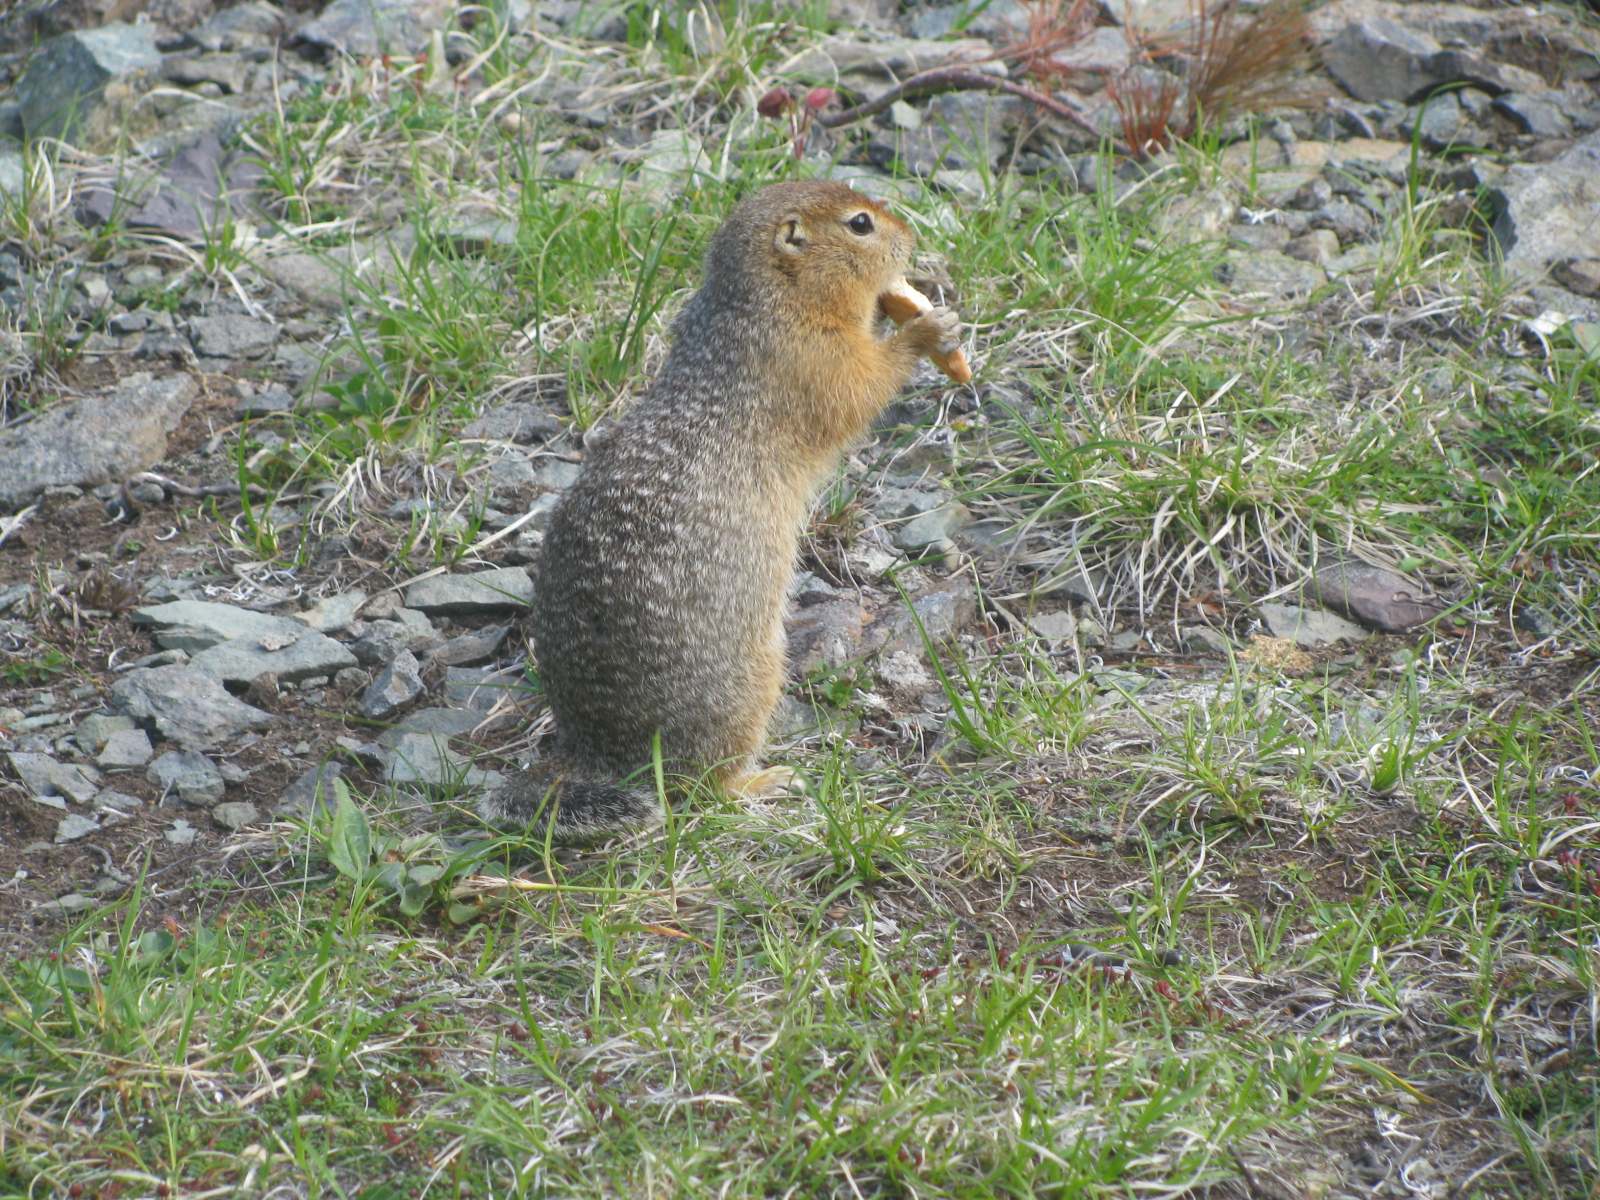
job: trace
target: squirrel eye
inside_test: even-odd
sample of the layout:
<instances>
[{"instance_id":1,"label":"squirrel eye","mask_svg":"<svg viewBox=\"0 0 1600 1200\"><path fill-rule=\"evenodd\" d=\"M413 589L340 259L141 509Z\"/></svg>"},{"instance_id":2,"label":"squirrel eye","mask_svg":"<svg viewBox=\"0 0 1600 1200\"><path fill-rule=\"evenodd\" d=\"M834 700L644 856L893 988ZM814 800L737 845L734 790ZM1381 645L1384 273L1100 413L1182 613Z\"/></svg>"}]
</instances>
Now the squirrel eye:
<instances>
[{"instance_id":1,"label":"squirrel eye","mask_svg":"<svg viewBox=\"0 0 1600 1200\"><path fill-rule=\"evenodd\" d=\"M874 227L873 222L869 214L862 212L853 217L847 224L850 229L857 234L863 236L872 232Z\"/></svg>"}]
</instances>

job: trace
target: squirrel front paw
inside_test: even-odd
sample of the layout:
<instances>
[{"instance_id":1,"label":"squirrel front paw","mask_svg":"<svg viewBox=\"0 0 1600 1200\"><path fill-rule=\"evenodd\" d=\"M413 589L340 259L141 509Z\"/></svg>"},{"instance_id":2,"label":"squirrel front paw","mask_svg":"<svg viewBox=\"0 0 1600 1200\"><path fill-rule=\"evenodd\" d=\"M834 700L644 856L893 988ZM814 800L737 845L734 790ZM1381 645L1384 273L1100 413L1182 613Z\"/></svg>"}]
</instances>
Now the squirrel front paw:
<instances>
[{"instance_id":1,"label":"squirrel front paw","mask_svg":"<svg viewBox=\"0 0 1600 1200\"><path fill-rule=\"evenodd\" d=\"M906 323L901 330L901 336L910 342L919 355L948 354L960 346L959 334L960 324L958 315L950 308L939 306L917 316Z\"/></svg>"}]
</instances>

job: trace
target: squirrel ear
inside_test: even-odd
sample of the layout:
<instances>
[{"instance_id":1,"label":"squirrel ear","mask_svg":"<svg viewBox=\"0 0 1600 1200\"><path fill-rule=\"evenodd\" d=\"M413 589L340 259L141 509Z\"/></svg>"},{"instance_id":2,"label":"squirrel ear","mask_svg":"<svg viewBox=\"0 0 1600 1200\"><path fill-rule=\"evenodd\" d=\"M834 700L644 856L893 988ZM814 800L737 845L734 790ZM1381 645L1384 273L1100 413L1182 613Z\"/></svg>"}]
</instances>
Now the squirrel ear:
<instances>
[{"instance_id":1,"label":"squirrel ear","mask_svg":"<svg viewBox=\"0 0 1600 1200\"><path fill-rule=\"evenodd\" d=\"M780 254L793 257L801 253L808 241L803 221L799 213L791 213L780 222L774 243L775 247Z\"/></svg>"}]
</instances>

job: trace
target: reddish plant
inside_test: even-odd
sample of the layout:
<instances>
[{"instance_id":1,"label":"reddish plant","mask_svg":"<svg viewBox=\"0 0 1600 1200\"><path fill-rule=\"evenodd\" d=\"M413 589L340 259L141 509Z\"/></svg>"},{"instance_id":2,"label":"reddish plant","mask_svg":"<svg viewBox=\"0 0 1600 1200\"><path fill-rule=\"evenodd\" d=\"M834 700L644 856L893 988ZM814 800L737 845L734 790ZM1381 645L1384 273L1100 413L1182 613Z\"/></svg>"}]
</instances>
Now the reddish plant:
<instances>
[{"instance_id":1,"label":"reddish plant","mask_svg":"<svg viewBox=\"0 0 1600 1200\"><path fill-rule=\"evenodd\" d=\"M832 89L824 87L814 88L802 98L780 86L765 94L756 106L759 115L769 118L777 118L788 113L794 156L797 161L803 157L807 142L810 128L817 115L837 99L837 93Z\"/></svg>"},{"instance_id":2,"label":"reddish plant","mask_svg":"<svg viewBox=\"0 0 1600 1200\"><path fill-rule=\"evenodd\" d=\"M1035 0L1025 6L1029 16L1028 27L1024 32L1004 21L1013 38L999 50L999 57L1014 64L1042 85L1054 86L1076 72L1054 60L1056 55L1081 41L1094 26L1099 5L1093 0Z\"/></svg>"},{"instance_id":3,"label":"reddish plant","mask_svg":"<svg viewBox=\"0 0 1600 1200\"><path fill-rule=\"evenodd\" d=\"M1175 134L1173 118L1183 94L1182 82L1175 77L1146 68L1134 68L1107 82L1106 91L1118 113L1124 139L1132 156L1142 161L1168 147Z\"/></svg>"}]
</instances>

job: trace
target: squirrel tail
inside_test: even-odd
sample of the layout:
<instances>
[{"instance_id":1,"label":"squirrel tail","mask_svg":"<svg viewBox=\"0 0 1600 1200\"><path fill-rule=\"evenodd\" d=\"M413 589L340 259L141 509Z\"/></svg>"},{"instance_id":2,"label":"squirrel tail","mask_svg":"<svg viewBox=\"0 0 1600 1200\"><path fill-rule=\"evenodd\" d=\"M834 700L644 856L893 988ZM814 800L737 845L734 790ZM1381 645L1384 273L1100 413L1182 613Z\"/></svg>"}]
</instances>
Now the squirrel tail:
<instances>
[{"instance_id":1,"label":"squirrel tail","mask_svg":"<svg viewBox=\"0 0 1600 1200\"><path fill-rule=\"evenodd\" d=\"M615 779L589 773L558 762L540 762L524 768L479 802L478 813L485 821L498 826L524 828L536 834L548 833L561 840L586 840L612 833L651 827L661 820L661 804L654 787L630 787Z\"/></svg>"}]
</instances>

